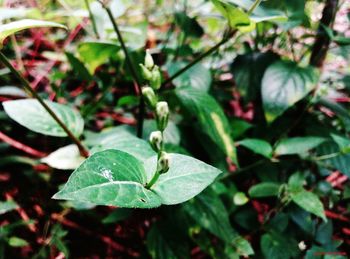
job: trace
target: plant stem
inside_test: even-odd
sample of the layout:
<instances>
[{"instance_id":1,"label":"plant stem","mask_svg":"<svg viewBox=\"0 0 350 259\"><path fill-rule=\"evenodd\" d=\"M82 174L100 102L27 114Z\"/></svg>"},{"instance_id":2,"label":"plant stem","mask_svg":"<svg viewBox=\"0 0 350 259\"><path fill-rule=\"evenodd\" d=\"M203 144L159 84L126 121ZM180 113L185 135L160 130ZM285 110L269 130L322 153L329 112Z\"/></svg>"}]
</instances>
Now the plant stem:
<instances>
[{"instance_id":1,"label":"plant stem","mask_svg":"<svg viewBox=\"0 0 350 259\"><path fill-rule=\"evenodd\" d=\"M45 102L33 89L30 85L30 84L12 65L5 55L0 51L0 60L20 81L25 89L30 93L32 97L36 98L43 107L65 132L70 139L78 146L80 153L82 156L87 157L89 156L89 152L87 150L82 144L79 139L74 136L74 135L54 112Z\"/></svg>"},{"instance_id":2,"label":"plant stem","mask_svg":"<svg viewBox=\"0 0 350 259\"><path fill-rule=\"evenodd\" d=\"M146 186L147 189L149 189L156 183L160 176L160 173L158 172L157 171L151 180Z\"/></svg>"},{"instance_id":3,"label":"plant stem","mask_svg":"<svg viewBox=\"0 0 350 259\"><path fill-rule=\"evenodd\" d=\"M89 0L85 0L85 4L88 10L91 23L92 23L93 30L95 34L97 39L100 39L100 36L99 36L97 28L95 19L91 10L90 5L88 1Z\"/></svg>"},{"instance_id":4,"label":"plant stem","mask_svg":"<svg viewBox=\"0 0 350 259\"><path fill-rule=\"evenodd\" d=\"M325 30L324 27L332 28L337 10L338 4L338 0L327 0L324 7L322 16L318 30L317 36L316 37L314 47L313 45L310 61L310 65L314 66L318 68L322 68L324 62L329 49L330 43L331 45L331 40Z\"/></svg>"},{"instance_id":5,"label":"plant stem","mask_svg":"<svg viewBox=\"0 0 350 259\"><path fill-rule=\"evenodd\" d=\"M136 72L136 69L132 60L129 54L118 26L114 19L113 15L109 7L104 4L101 0L99 0L99 2L106 11L113 26L114 30L116 33L119 41L121 45L123 51L125 55L126 61L130 70L138 91L140 95L139 109L137 129L137 136L142 139L143 126L145 107L144 99L142 95L141 83Z\"/></svg>"},{"instance_id":6,"label":"plant stem","mask_svg":"<svg viewBox=\"0 0 350 259\"><path fill-rule=\"evenodd\" d=\"M166 85L182 74L195 65L204 58L208 56L217 50L217 49L228 41L236 34L237 30L233 30L218 43L208 50L200 55L195 59L187 65L178 71L163 82L161 87L162 87Z\"/></svg>"},{"instance_id":7,"label":"plant stem","mask_svg":"<svg viewBox=\"0 0 350 259\"><path fill-rule=\"evenodd\" d=\"M255 1L251 7L249 9L247 13L248 13L248 15L252 14L252 13L255 9L262 1L263 0L255 0Z\"/></svg>"}]
</instances>

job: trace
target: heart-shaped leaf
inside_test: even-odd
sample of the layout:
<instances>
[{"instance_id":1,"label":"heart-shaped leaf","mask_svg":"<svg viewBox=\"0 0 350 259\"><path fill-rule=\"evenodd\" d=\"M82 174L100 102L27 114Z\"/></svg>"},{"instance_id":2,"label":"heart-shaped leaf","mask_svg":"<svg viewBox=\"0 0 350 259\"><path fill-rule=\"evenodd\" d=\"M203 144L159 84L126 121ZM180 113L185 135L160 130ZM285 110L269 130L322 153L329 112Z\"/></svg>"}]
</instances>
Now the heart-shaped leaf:
<instances>
[{"instance_id":1,"label":"heart-shaped leaf","mask_svg":"<svg viewBox=\"0 0 350 259\"><path fill-rule=\"evenodd\" d=\"M53 196L54 199L75 200L90 202L99 205L109 205L132 208L149 208L161 206L161 201L157 194L145 188L146 180L146 174L141 162L129 154L118 150L107 150L96 153L90 157L77 169L73 172L68 181L62 190Z\"/></svg>"},{"instance_id":2,"label":"heart-shaped leaf","mask_svg":"<svg viewBox=\"0 0 350 259\"><path fill-rule=\"evenodd\" d=\"M64 170L76 169L84 160L85 158L81 156L79 150L77 146L73 144L60 148L41 160L43 162L54 168Z\"/></svg>"},{"instance_id":3,"label":"heart-shaped leaf","mask_svg":"<svg viewBox=\"0 0 350 259\"><path fill-rule=\"evenodd\" d=\"M170 205L185 202L198 194L214 181L221 171L196 159L186 156L178 154L170 154L171 159L169 172L161 175L158 180L150 189L144 188L156 172L157 156L148 159L144 164L131 155L127 153L117 150L106 150L94 154L82 163L80 167L75 170L62 190L52 197L58 199L89 202L99 205L110 205L129 208L151 208L160 206L162 204Z\"/></svg>"},{"instance_id":4,"label":"heart-shaped leaf","mask_svg":"<svg viewBox=\"0 0 350 259\"><path fill-rule=\"evenodd\" d=\"M151 190L158 194L163 202L161 203L168 205L182 203L192 198L204 190L208 185L214 181L217 176L221 173L221 171L199 160L188 156L177 154L170 154L170 168L167 173L160 175L158 180L151 188ZM145 167L147 174L148 183L153 176L156 168L156 155L145 162Z\"/></svg>"},{"instance_id":5,"label":"heart-shaped leaf","mask_svg":"<svg viewBox=\"0 0 350 259\"><path fill-rule=\"evenodd\" d=\"M23 19L25 20L21 20L13 22L8 23L0 26L0 45L2 45L4 40L9 36L18 32L22 30L39 27L56 27L60 28L67 29L65 26L54 22L45 21L29 19Z\"/></svg>"},{"instance_id":6,"label":"heart-shaped leaf","mask_svg":"<svg viewBox=\"0 0 350 259\"><path fill-rule=\"evenodd\" d=\"M290 107L303 98L316 86L318 78L318 74L314 68L310 67L300 67L297 63L289 61L278 61L269 66L264 75L262 82L262 93L263 105L267 122L272 122Z\"/></svg>"},{"instance_id":7,"label":"heart-shaped leaf","mask_svg":"<svg viewBox=\"0 0 350 259\"><path fill-rule=\"evenodd\" d=\"M23 126L35 132L40 133L46 135L60 137L66 137L67 134L43 107L37 100L33 99L25 99L21 100L8 101L2 103L5 111L9 116L11 118ZM44 101L53 111L57 116L67 127L75 136L79 136L82 134L84 126L84 121L78 112L64 105L56 103L49 101Z\"/></svg>"}]
</instances>

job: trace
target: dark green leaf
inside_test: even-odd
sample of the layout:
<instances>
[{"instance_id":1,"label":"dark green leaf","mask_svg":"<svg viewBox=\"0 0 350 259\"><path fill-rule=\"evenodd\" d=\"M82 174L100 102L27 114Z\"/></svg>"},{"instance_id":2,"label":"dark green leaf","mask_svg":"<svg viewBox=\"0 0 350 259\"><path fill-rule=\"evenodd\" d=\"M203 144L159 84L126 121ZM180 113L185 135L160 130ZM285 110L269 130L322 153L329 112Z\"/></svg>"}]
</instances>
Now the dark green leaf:
<instances>
[{"instance_id":1,"label":"dark green leaf","mask_svg":"<svg viewBox=\"0 0 350 259\"><path fill-rule=\"evenodd\" d=\"M272 156L272 149L271 145L267 142L263 140L259 139L245 139L243 140L238 142L238 144L243 146L249 149L255 153L259 154L267 158L271 158Z\"/></svg>"},{"instance_id":2,"label":"dark green leaf","mask_svg":"<svg viewBox=\"0 0 350 259\"><path fill-rule=\"evenodd\" d=\"M292 138L281 140L277 145L274 152L277 155L284 155L301 154L305 153L315 148L324 142L325 142L326 139L318 137L294 137L296 138Z\"/></svg>"},{"instance_id":3,"label":"dark green leaf","mask_svg":"<svg viewBox=\"0 0 350 259\"><path fill-rule=\"evenodd\" d=\"M4 202L0 202L0 215L3 214L4 214L17 208L18 208L18 206L16 202L12 201L6 201Z\"/></svg>"},{"instance_id":4,"label":"dark green leaf","mask_svg":"<svg viewBox=\"0 0 350 259\"><path fill-rule=\"evenodd\" d=\"M277 196L279 192L280 186L281 185L276 183L270 182L262 182L264 183L260 183L253 186L249 189L249 195L253 198L259 198L264 197Z\"/></svg>"}]
</instances>

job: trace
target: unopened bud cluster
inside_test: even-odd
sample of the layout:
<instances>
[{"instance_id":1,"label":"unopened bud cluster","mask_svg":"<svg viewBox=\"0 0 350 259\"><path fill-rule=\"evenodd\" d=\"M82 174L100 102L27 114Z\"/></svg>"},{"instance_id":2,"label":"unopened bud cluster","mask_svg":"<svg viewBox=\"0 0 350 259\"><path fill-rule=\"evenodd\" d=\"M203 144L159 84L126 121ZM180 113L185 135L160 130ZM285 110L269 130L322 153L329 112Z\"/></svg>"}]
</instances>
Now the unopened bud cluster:
<instances>
[{"instance_id":1,"label":"unopened bud cluster","mask_svg":"<svg viewBox=\"0 0 350 259\"><path fill-rule=\"evenodd\" d=\"M164 101L158 101L157 95L156 93L159 89L161 85L161 74L160 70L158 66L154 64L154 60L147 49L145 57L144 64L140 64L141 72L144 80L148 82L148 86L144 86L142 89L142 94L146 103L150 109L154 111L156 119L157 125L157 131L155 131L150 134L149 141L154 151L158 153L157 168L157 174L161 174L166 173L169 169L170 159L170 155L164 151L164 144L163 133L167 126L169 118L169 110L168 103Z\"/></svg>"}]
</instances>

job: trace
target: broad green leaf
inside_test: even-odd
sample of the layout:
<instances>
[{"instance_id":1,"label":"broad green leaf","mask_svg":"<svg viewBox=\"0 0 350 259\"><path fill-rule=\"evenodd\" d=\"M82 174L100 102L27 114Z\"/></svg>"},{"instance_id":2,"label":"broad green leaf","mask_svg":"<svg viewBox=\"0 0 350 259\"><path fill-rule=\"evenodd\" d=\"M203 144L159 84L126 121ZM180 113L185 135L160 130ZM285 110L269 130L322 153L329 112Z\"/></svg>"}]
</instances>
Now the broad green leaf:
<instances>
[{"instance_id":1,"label":"broad green leaf","mask_svg":"<svg viewBox=\"0 0 350 259\"><path fill-rule=\"evenodd\" d=\"M68 60L74 73L78 76L80 80L90 81L92 80L92 76L88 70L85 66L74 54L67 52L65 53Z\"/></svg>"},{"instance_id":2,"label":"broad green leaf","mask_svg":"<svg viewBox=\"0 0 350 259\"><path fill-rule=\"evenodd\" d=\"M11 201L0 202L0 215L3 214L4 214L17 208L18 208L18 206L16 202L9 200Z\"/></svg>"},{"instance_id":3,"label":"broad green leaf","mask_svg":"<svg viewBox=\"0 0 350 259\"><path fill-rule=\"evenodd\" d=\"M318 78L318 73L313 67L300 67L297 63L289 61L277 61L268 67L262 79L262 97L266 120L270 123L286 111L290 107L302 99L316 86Z\"/></svg>"},{"instance_id":4,"label":"broad green leaf","mask_svg":"<svg viewBox=\"0 0 350 259\"><path fill-rule=\"evenodd\" d=\"M331 158L322 160L322 164L326 165L327 166L338 170L342 173L345 174L350 177L350 154L346 153L342 154L340 154ZM337 144L333 142L326 142L318 147L317 150L317 154L320 156L332 154L336 153L341 152L341 150Z\"/></svg>"},{"instance_id":5,"label":"broad green leaf","mask_svg":"<svg viewBox=\"0 0 350 259\"><path fill-rule=\"evenodd\" d=\"M350 140L349 138L334 134L331 134L331 136L334 141L339 147L343 153L349 153L350 151Z\"/></svg>"},{"instance_id":6,"label":"broad green leaf","mask_svg":"<svg viewBox=\"0 0 350 259\"><path fill-rule=\"evenodd\" d=\"M28 96L27 95L25 91L18 87L14 86L1 86L0 89L0 95L7 96L24 97L24 98Z\"/></svg>"},{"instance_id":7,"label":"broad green leaf","mask_svg":"<svg viewBox=\"0 0 350 259\"><path fill-rule=\"evenodd\" d=\"M244 133L251 128L252 128L252 124L249 123L244 120L236 119L234 119L230 121L231 126L232 130L231 135L233 138L233 139L237 139L239 137Z\"/></svg>"},{"instance_id":8,"label":"broad green leaf","mask_svg":"<svg viewBox=\"0 0 350 259\"><path fill-rule=\"evenodd\" d=\"M231 158L233 162L237 163L236 150L233 142L231 138L231 131L229 123L222 109L217 101L213 97L208 94L204 92L193 89L186 88L184 89L177 89L176 94L183 106L189 111L191 115L197 118L200 129L202 131L211 138L212 141L217 144L220 149L229 157Z\"/></svg>"},{"instance_id":9,"label":"broad green leaf","mask_svg":"<svg viewBox=\"0 0 350 259\"><path fill-rule=\"evenodd\" d=\"M53 196L54 199L74 200L90 202L99 205L109 205L130 208L151 208L161 206L161 201L158 195L144 187L146 183L146 174L141 162L134 157L124 152L116 150L107 150L93 154L78 168L73 172L63 189Z\"/></svg>"},{"instance_id":10,"label":"broad green leaf","mask_svg":"<svg viewBox=\"0 0 350 259\"><path fill-rule=\"evenodd\" d=\"M22 247L27 246L30 244L27 241L21 238L15 237L10 237L8 241L8 244L13 247Z\"/></svg>"},{"instance_id":11,"label":"broad green leaf","mask_svg":"<svg viewBox=\"0 0 350 259\"><path fill-rule=\"evenodd\" d=\"M140 160L145 160L157 154L151 148L149 143L143 140L138 138L129 132L127 130L125 127L116 127L105 131L103 131L100 133L89 133L87 136L86 142L89 146L93 146L91 152L93 153L109 149L114 149L123 151L132 155Z\"/></svg>"},{"instance_id":12,"label":"broad green leaf","mask_svg":"<svg viewBox=\"0 0 350 259\"><path fill-rule=\"evenodd\" d=\"M185 231L181 231L183 226L179 226L180 222L177 220L165 220L163 219L153 224L147 235L146 243L147 247L149 253L153 259L190 259L189 249L188 245L186 241L187 237Z\"/></svg>"},{"instance_id":13,"label":"broad green leaf","mask_svg":"<svg viewBox=\"0 0 350 259\"><path fill-rule=\"evenodd\" d=\"M78 148L76 145L72 144L61 148L53 152L48 156L42 159L42 163L43 162L54 168L64 170L76 169L85 159L85 158L81 156Z\"/></svg>"},{"instance_id":14,"label":"broad green leaf","mask_svg":"<svg viewBox=\"0 0 350 259\"><path fill-rule=\"evenodd\" d=\"M22 100L7 101L3 102L3 106L5 111L9 116L11 118L23 126L35 132L40 133L46 135L60 137L66 137L67 135L63 129L59 125L50 115L37 100L33 99L24 99ZM78 112L74 110L67 106L49 101L44 101L53 111L57 116L67 127L74 135L78 137L82 134L84 126L84 121Z\"/></svg>"},{"instance_id":15,"label":"broad green leaf","mask_svg":"<svg viewBox=\"0 0 350 259\"><path fill-rule=\"evenodd\" d=\"M325 138L317 137L296 137L294 138L284 139L277 143L274 153L277 155L284 155L301 154L305 153L315 148L327 140Z\"/></svg>"},{"instance_id":16,"label":"broad green leaf","mask_svg":"<svg viewBox=\"0 0 350 259\"><path fill-rule=\"evenodd\" d=\"M277 196L279 192L280 186L281 185L276 183L270 182L264 182L255 185L250 188L248 192L250 197L255 198L260 198L264 197Z\"/></svg>"},{"instance_id":17,"label":"broad green leaf","mask_svg":"<svg viewBox=\"0 0 350 259\"><path fill-rule=\"evenodd\" d=\"M292 189L290 194L292 201L305 210L321 218L325 221L327 221L325 214L323 205L321 201L319 200L318 196L311 192L309 192L301 188L292 188Z\"/></svg>"},{"instance_id":18,"label":"broad green leaf","mask_svg":"<svg viewBox=\"0 0 350 259\"><path fill-rule=\"evenodd\" d=\"M264 258L278 259L295 258L298 254L298 243L293 239L287 235L285 235L275 232L270 232L272 233L267 233L262 236L260 242L261 249L264 256Z\"/></svg>"},{"instance_id":19,"label":"broad green leaf","mask_svg":"<svg viewBox=\"0 0 350 259\"><path fill-rule=\"evenodd\" d=\"M249 243L245 240L240 240L242 239L234 229L233 229L229 220L229 215L224 205L217 194L209 188L199 195L194 199L184 204L184 208L187 213L201 226L224 241L236 248L238 253L243 256L247 256L253 254L253 251Z\"/></svg>"},{"instance_id":20,"label":"broad green leaf","mask_svg":"<svg viewBox=\"0 0 350 259\"><path fill-rule=\"evenodd\" d=\"M163 204L170 205L184 202L192 198L201 192L216 179L217 176L222 172L216 168L194 158L188 156L177 154L170 154L170 168L167 173L160 175L158 180L151 188L152 191L159 195ZM156 155L145 162L145 167L147 175L147 182L149 182L152 178L156 170Z\"/></svg>"},{"instance_id":21,"label":"broad green leaf","mask_svg":"<svg viewBox=\"0 0 350 259\"><path fill-rule=\"evenodd\" d=\"M175 21L176 23L187 36L191 36L194 37L199 38L204 34L204 30L203 29L200 25L195 18L190 18L192 17L187 16L185 12L175 12L174 17L175 15Z\"/></svg>"},{"instance_id":22,"label":"broad green leaf","mask_svg":"<svg viewBox=\"0 0 350 259\"><path fill-rule=\"evenodd\" d=\"M210 70L204 66L202 64L198 63L179 76L173 80L174 85L178 87L188 87L202 91L207 91L210 89L212 82L212 76ZM176 61L175 62L171 62L167 64L168 72L170 76L174 75L174 74L187 65L187 62Z\"/></svg>"},{"instance_id":23,"label":"broad green leaf","mask_svg":"<svg viewBox=\"0 0 350 259\"><path fill-rule=\"evenodd\" d=\"M248 14L236 7L226 1L220 0L211 0L215 6L220 12L228 21L230 27L239 29L239 30L243 32L247 32L251 31L255 29L255 24L250 18Z\"/></svg>"},{"instance_id":24,"label":"broad green leaf","mask_svg":"<svg viewBox=\"0 0 350 259\"><path fill-rule=\"evenodd\" d=\"M28 19L23 19L25 20L14 21L16 22L11 22L6 24L0 25L0 46L2 46L4 40L9 36L23 30L32 28L43 27L56 27L65 29L67 28L63 25L57 23L45 21Z\"/></svg>"},{"instance_id":25,"label":"broad green leaf","mask_svg":"<svg viewBox=\"0 0 350 259\"><path fill-rule=\"evenodd\" d=\"M255 101L260 94L262 81L263 76L268 66L277 60L279 56L272 52L260 53L262 52L253 52L246 54L237 56L231 66L231 70L233 74L237 87L241 95L242 95L246 102L251 101Z\"/></svg>"},{"instance_id":26,"label":"broad green leaf","mask_svg":"<svg viewBox=\"0 0 350 259\"><path fill-rule=\"evenodd\" d=\"M80 44L79 43L78 50L79 56L80 58L85 64L88 68L90 74L94 74L96 68L105 63L111 58L113 58L117 57L120 46L116 45L115 43L103 42L84 42Z\"/></svg>"},{"instance_id":27,"label":"broad green leaf","mask_svg":"<svg viewBox=\"0 0 350 259\"><path fill-rule=\"evenodd\" d=\"M249 149L255 153L259 154L265 157L270 158L272 157L272 150L273 152L271 145L267 142L263 140L259 139L245 139L243 140L238 142L238 144L243 146Z\"/></svg>"}]
</instances>

